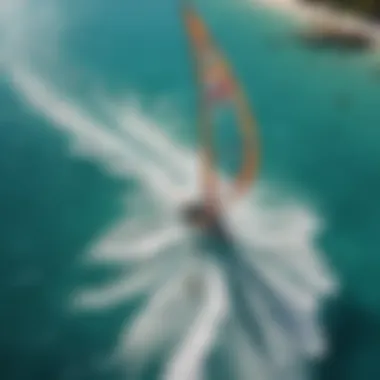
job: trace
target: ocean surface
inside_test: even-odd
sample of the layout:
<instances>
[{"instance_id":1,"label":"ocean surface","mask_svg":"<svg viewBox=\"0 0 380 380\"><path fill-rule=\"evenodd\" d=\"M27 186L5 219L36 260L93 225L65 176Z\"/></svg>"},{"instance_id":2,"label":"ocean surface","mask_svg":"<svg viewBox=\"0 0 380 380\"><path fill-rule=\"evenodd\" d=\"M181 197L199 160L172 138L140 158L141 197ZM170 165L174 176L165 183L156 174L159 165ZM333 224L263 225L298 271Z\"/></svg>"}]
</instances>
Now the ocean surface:
<instances>
[{"instance_id":1,"label":"ocean surface","mask_svg":"<svg viewBox=\"0 0 380 380\"><path fill-rule=\"evenodd\" d=\"M1 340L0 379L5 380L138 380L159 379L166 367L166 380L186 379L172 368L186 365L193 370L207 355L207 380L265 378L239 342L222 333L213 344L218 311L226 309L214 270L192 262L191 254L184 260L183 252L191 251L191 243L176 222L176 206L196 191L195 171L196 145L196 88L177 0L8 0L0 4L0 258ZM300 266L305 277L314 277L313 258L303 264L304 256L316 257L325 264L319 278L334 278L339 285L337 295L318 304L328 346L325 358L311 364L311 378L327 380L374 380L380 378L380 148L380 84L379 55L318 51L303 46L296 37L300 24L272 10L254 7L248 0L199 0L199 9L229 60L246 92L259 123L262 158L259 178L236 223L293 266ZM222 141L224 175L231 174L230 163L240 151L227 135ZM189 331L188 327L198 314L197 298L204 292L208 298L204 321ZM199 347L188 342L181 351L176 340L186 332L200 341ZM195 272L181 294L177 293L189 268ZM224 366L230 356L238 366L230 376ZM197 277L200 268L205 271L203 278L215 285L207 287ZM196 294L190 301L183 301L189 289ZM172 277L172 284L163 290L161 282ZM206 344L218 346L208 356Z\"/></svg>"}]
</instances>

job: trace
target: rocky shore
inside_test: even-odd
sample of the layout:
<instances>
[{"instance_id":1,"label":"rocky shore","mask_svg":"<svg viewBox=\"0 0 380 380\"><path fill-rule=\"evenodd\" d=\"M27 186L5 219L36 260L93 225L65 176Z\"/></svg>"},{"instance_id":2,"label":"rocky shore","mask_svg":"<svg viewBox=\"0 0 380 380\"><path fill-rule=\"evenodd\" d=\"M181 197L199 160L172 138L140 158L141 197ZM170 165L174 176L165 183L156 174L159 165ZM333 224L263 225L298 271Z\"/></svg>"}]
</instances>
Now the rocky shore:
<instances>
[{"instance_id":1,"label":"rocky shore","mask_svg":"<svg viewBox=\"0 0 380 380\"><path fill-rule=\"evenodd\" d=\"M380 17L377 22L374 11L369 18L368 13L364 12L365 6L363 4L372 0L363 0L362 8L362 12L355 12L355 7L349 5L360 1L344 1L345 7L339 6L339 0L252 0L253 3L263 7L269 7L282 12L298 20L300 24L301 32L296 35L303 43L315 48L332 48L336 49L362 52L368 50L380 47Z\"/></svg>"},{"instance_id":2,"label":"rocky shore","mask_svg":"<svg viewBox=\"0 0 380 380\"><path fill-rule=\"evenodd\" d=\"M370 49L375 46L375 41L370 34L358 29L346 27L340 25L336 25L320 23L315 23L302 32L300 36L303 42L313 47L324 48L335 48L339 49L361 51Z\"/></svg>"},{"instance_id":3,"label":"rocky shore","mask_svg":"<svg viewBox=\"0 0 380 380\"><path fill-rule=\"evenodd\" d=\"M380 2L377 0L300 0L303 2L309 4L319 5L323 5L331 7L335 9L346 11L354 12L354 13L368 18L376 21L380 21Z\"/></svg>"}]
</instances>

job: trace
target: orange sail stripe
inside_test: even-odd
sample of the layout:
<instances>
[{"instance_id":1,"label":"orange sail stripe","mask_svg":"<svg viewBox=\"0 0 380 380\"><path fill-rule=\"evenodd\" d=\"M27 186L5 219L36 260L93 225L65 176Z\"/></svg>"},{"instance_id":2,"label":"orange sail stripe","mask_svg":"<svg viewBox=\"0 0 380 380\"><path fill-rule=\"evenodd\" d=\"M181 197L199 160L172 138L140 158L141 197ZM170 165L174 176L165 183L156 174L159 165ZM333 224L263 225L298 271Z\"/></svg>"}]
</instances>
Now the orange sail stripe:
<instances>
[{"instance_id":1,"label":"orange sail stripe","mask_svg":"<svg viewBox=\"0 0 380 380\"><path fill-rule=\"evenodd\" d=\"M251 185L257 169L258 146L256 134L254 130L255 123L247 102L243 93L234 79L231 70L212 40L202 20L190 6L185 7L184 18L194 57L198 82L201 91L200 96L201 120L200 131L202 142L202 172L205 194L208 199L219 197L217 184L213 144L213 129L211 117L212 107L223 101L229 100L236 107L239 128L243 145L243 164L232 185L230 196L230 200L235 200L243 195Z\"/></svg>"},{"instance_id":2,"label":"orange sail stripe","mask_svg":"<svg viewBox=\"0 0 380 380\"><path fill-rule=\"evenodd\" d=\"M201 21L190 8L185 11L185 21L190 39L196 48L201 49L206 48L209 43L209 39L208 34L205 27Z\"/></svg>"}]
</instances>

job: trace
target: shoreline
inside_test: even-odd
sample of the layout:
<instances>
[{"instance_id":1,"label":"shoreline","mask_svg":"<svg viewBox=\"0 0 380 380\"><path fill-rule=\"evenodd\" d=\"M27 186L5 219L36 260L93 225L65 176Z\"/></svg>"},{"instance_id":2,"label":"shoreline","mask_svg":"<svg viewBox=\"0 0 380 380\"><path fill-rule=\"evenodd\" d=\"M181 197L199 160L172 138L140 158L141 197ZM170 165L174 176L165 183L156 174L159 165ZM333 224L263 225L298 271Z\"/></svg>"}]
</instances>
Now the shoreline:
<instances>
[{"instance_id":1,"label":"shoreline","mask_svg":"<svg viewBox=\"0 0 380 380\"><path fill-rule=\"evenodd\" d=\"M380 47L380 21L378 25L373 22L351 12L342 11L334 9L325 5L312 5L301 2L298 0L250 0L251 4L260 6L264 8L271 8L289 16L301 23L305 28L305 30L311 30L313 27L323 25L331 26L342 29L342 33L347 32L352 32L365 35L374 45L367 50L372 51Z\"/></svg>"}]
</instances>

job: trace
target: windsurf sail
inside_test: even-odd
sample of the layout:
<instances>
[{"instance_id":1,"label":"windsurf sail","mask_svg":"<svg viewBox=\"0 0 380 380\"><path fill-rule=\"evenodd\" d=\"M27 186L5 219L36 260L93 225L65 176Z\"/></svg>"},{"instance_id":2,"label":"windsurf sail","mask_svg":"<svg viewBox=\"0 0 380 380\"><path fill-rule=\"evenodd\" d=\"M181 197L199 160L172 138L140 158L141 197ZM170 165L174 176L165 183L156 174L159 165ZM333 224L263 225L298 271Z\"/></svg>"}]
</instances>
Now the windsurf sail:
<instances>
[{"instance_id":1,"label":"windsurf sail","mask_svg":"<svg viewBox=\"0 0 380 380\"><path fill-rule=\"evenodd\" d=\"M237 125L242 143L242 164L227 194L227 202L233 201L245 194L251 185L257 173L258 163L258 137L255 119L252 114L247 100L229 65L213 40L200 16L190 4L183 2L183 17L186 30L189 40L194 63L198 86L199 110L199 133L201 141L201 176L204 194L207 201L213 202L220 197L220 188L216 171L216 163L215 150L213 145L215 128L213 117L214 108L228 104L234 107L237 118Z\"/></svg>"}]
</instances>

